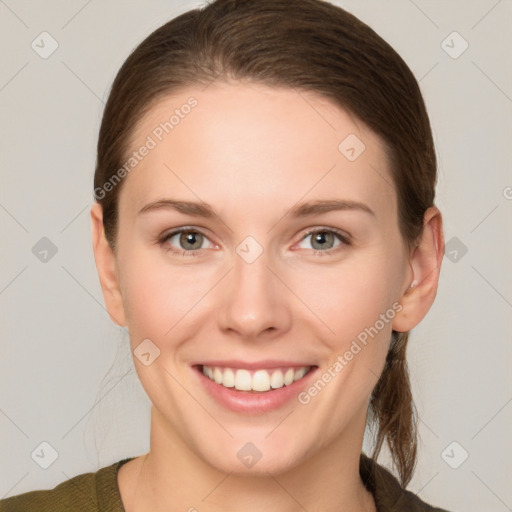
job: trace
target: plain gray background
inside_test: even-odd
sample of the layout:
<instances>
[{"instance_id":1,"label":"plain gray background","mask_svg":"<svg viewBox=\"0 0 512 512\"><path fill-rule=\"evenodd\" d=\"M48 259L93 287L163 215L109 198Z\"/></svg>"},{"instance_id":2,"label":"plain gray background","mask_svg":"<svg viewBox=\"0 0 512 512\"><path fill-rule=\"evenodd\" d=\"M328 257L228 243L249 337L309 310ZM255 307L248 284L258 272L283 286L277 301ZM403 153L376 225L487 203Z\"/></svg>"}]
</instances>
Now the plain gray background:
<instances>
[{"instance_id":1,"label":"plain gray background","mask_svg":"<svg viewBox=\"0 0 512 512\"><path fill-rule=\"evenodd\" d=\"M1 66L0 70L1 150L0 218L2 247L0 264L1 408L0 498L53 486L77 474L92 471L126 457L139 455L149 449L149 402L135 375L126 332L113 324L105 311L91 248L89 211L92 202L95 147L103 108L113 77L131 50L156 28L180 13L203 4L198 1L0 0ZM421 419L418 468L409 488L434 505L461 511L512 511L511 465L512 383L510 376L512 317L512 175L511 171L512 99L511 46L512 2L491 0L348 0L338 3L370 25L400 53L420 82L432 123L439 160L439 180L436 203L443 213L447 246L436 302L423 322L413 332L408 352L414 396ZM36 455L43 452L58 458L45 470ZM51 50L52 40L41 32L48 32L59 47L45 59L39 53ZM58 251L45 253L49 246L46 236ZM385 452L380 463L390 464Z\"/></svg>"}]
</instances>

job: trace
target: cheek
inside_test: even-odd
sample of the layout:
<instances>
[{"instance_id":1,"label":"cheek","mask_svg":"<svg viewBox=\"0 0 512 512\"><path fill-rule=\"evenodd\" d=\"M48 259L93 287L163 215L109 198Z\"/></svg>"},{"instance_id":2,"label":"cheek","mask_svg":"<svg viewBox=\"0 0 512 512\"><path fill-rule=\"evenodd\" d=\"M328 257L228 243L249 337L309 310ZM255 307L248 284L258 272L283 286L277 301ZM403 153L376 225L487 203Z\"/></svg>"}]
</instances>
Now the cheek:
<instances>
[{"instance_id":1,"label":"cheek","mask_svg":"<svg viewBox=\"0 0 512 512\"><path fill-rule=\"evenodd\" d=\"M368 254L338 263L337 266L317 266L308 270L304 268L294 273L292 288L305 305L324 325L326 331L332 335L327 337L341 343L349 338L356 337L359 332L372 325L392 306L395 293L397 274L394 263L390 264L392 260L381 254Z\"/></svg>"},{"instance_id":2,"label":"cheek","mask_svg":"<svg viewBox=\"0 0 512 512\"><path fill-rule=\"evenodd\" d=\"M379 263L364 264L340 266L336 272L324 270L316 273L315 278L308 278L301 291L307 299L303 300L332 331L321 338L323 358L323 365L316 381L299 396L299 403L308 408L308 416L327 437L334 436L354 418L355 411L365 411L372 391L376 384L384 366L392 329L392 320L396 312L390 299L389 287L392 283L393 275L382 258ZM324 411L329 411L328 418L325 417ZM314 334L320 333L320 327Z\"/></svg>"},{"instance_id":3,"label":"cheek","mask_svg":"<svg viewBox=\"0 0 512 512\"><path fill-rule=\"evenodd\" d=\"M134 343L139 339L149 338L158 344L163 343L164 339L166 344L171 343L173 329L181 323L212 286L212 271L205 268L201 269L194 265L172 265L166 259L164 254L156 258L147 251L133 251L130 256L125 258L121 267L123 303L130 332Z\"/></svg>"},{"instance_id":4,"label":"cheek","mask_svg":"<svg viewBox=\"0 0 512 512\"><path fill-rule=\"evenodd\" d=\"M335 269L320 268L313 274L306 274L307 278L301 279L302 286L297 289L304 301L322 322L315 320L319 332L327 333L321 338L325 356L324 378L333 380L326 394L322 393L322 402L332 409L334 423L341 421L346 410L350 410L351 403L358 403L363 407L382 371L389 346L392 329L392 321L400 307L396 300L397 279L400 273L400 265L395 258L382 252L375 251L341 264ZM319 391L312 389L313 394ZM321 385L316 387L322 389Z\"/></svg>"}]
</instances>

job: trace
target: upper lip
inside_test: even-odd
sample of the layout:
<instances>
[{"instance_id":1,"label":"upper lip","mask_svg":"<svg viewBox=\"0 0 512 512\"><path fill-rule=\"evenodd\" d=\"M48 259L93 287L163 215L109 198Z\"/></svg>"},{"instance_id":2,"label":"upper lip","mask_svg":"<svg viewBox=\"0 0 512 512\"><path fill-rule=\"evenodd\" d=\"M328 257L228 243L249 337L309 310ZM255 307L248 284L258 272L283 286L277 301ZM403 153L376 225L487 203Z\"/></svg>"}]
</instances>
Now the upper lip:
<instances>
[{"instance_id":1,"label":"upper lip","mask_svg":"<svg viewBox=\"0 0 512 512\"><path fill-rule=\"evenodd\" d=\"M242 369L252 370L263 369L269 369L285 367L311 367L316 365L303 362L294 362L287 360L264 360L253 362L234 360L212 360L210 361L202 361L194 364L193 366L199 366L220 367Z\"/></svg>"}]
</instances>

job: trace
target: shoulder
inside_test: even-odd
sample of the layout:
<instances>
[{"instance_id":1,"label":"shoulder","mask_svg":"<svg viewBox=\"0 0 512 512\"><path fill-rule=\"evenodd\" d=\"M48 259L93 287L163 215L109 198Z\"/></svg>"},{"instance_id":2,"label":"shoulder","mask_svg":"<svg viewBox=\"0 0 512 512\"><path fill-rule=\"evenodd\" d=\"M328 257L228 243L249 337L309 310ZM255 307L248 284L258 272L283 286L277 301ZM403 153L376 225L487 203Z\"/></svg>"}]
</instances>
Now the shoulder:
<instances>
[{"instance_id":1,"label":"shoulder","mask_svg":"<svg viewBox=\"0 0 512 512\"><path fill-rule=\"evenodd\" d=\"M107 510L114 512L123 512L122 504L117 485L117 470L125 462L132 459L124 459L109 466L104 467L96 472L91 472L78 475L61 483L52 489L31 491L4 499L0 501L0 512L54 512L76 510L83 512L95 512Z\"/></svg>"},{"instance_id":2,"label":"shoulder","mask_svg":"<svg viewBox=\"0 0 512 512\"><path fill-rule=\"evenodd\" d=\"M365 485L373 494L376 504L378 512L449 512L443 509L435 507L423 501L414 493L403 488L394 475L385 468L361 452L360 467L360 474Z\"/></svg>"}]
</instances>

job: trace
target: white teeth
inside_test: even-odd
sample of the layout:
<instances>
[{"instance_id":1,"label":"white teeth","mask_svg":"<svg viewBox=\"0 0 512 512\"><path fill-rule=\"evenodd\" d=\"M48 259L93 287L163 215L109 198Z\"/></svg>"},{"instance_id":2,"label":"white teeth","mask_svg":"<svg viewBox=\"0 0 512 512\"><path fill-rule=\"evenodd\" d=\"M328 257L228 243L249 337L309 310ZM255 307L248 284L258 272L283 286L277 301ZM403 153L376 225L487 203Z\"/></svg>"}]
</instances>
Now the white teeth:
<instances>
[{"instance_id":1,"label":"white teeth","mask_svg":"<svg viewBox=\"0 0 512 512\"><path fill-rule=\"evenodd\" d=\"M252 389L256 391L268 391L270 388L270 378L268 372L264 370L259 370L254 373L252 380Z\"/></svg>"},{"instance_id":2,"label":"white teeth","mask_svg":"<svg viewBox=\"0 0 512 512\"><path fill-rule=\"evenodd\" d=\"M271 387L275 389L280 388L284 386L284 378L282 372L278 370L273 372L271 377L270 380Z\"/></svg>"},{"instance_id":3,"label":"white teeth","mask_svg":"<svg viewBox=\"0 0 512 512\"><path fill-rule=\"evenodd\" d=\"M258 370L252 373L244 369L235 370L230 368L210 367L203 365L203 374L213 381L225 387L232 388L242 391L252 391L263 392L289 385L305 376L312 367L289 368L284 372L280 369L265 370L265 369Z\"/></svg>"},{"instance_id":4,"label":"white teeth","mask_svg":"<svg viewBox=\"0 0 512 512\"><path fill-rule=\"evenodd\" d=\"M214 379L217 384L220 384L223 380L223 376L221 370L218 368L214 368L213 373Z\"/></svg>"},{"instance_id":5,"label":"white teeth","mask_svg":"<svg viewBox=\"0 0 512 512\"><path fill-rule=\"evenodd\" d=\"M222 385L229 388L235 387L235 376L234 372L230 369L229 369L224 370Z\"/></svg>"},{"instance_id":6,"label":"white teeth","mask_svg":"<svg viewBox=\"0 0 512 512\"><path fill-rule=\"evenodd\" d=\"M297 370L296 370L294 374L294 381L301 379L306 374L307 370L306 368L301 368Z\"/></svg>"},{"instance_id":7,"label":"white teeth","mask_svg":"<svg viewBox=\"0 0 512 512\"><path fill-rule=\"evenodd\" d=\"M235 376L235 388L238 390L251 391L251 376L248 370L241 370L237 370Z\"/></svg>"},{"instance_id":8,"label":"white teeth","mask_svg":"<svg viewBox=\"0 0 512 512\"><path fill-rule=\"evenodd\" d=\"M285 385L289 385L293 382L295 373L293 369L291 368L289 369L288 369L284 375L284 383Z\"/></svg>"}]
</instances>

